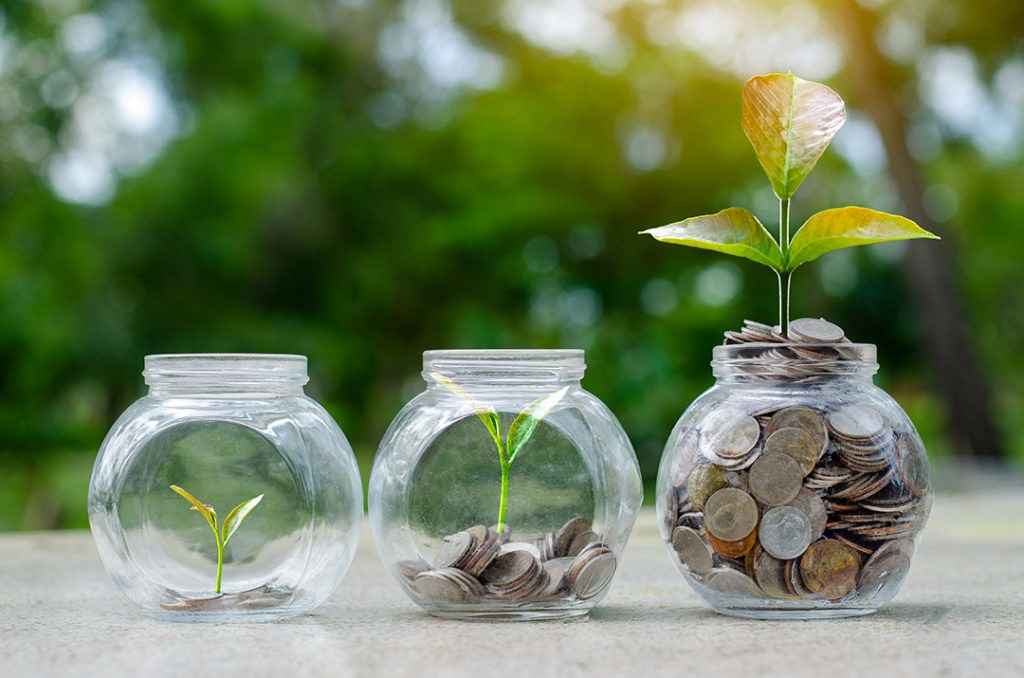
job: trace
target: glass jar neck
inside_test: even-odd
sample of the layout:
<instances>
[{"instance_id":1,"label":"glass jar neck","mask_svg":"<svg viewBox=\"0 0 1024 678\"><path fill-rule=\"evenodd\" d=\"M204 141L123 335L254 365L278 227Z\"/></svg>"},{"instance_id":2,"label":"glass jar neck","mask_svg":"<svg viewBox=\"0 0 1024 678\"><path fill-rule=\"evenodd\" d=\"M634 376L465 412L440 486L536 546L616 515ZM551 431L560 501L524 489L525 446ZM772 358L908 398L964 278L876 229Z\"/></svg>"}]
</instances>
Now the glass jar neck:
<instances>
[{"instance_id":1,"label":"glass jar neck","mask_svg":"<svg viewBox=\"0 0 1024 678\"><path fill-rule=\"evenodd\" d=\"M229 395L247 397L263 395L302 395L304 385L308 382L306 357L297 355L253 354L169 354L146 356L143 376L152 396L188 396Z\"/></svg>"},{"instance_id":2,"label":"glass jar neck","mask_svg":"<svg viewBox=\"0 0 1024 678\"><path fill-rule=\"evenodd\" d=\"M567 385L579 383L585 371L584 352L578 349L558 350L434 350L423 352L423 377L430 387L441 386L432 375L437 374L460 385L493 386Z\"/></svg>"},{"instance_id":3,"label":"glass jar neck","mask_svg":"<svg viewBox=\"0 0 1024 678\"><path fill-rule=\"evenodd\" d=\"M875 345L847 343L825 344L795 343L753 343L748 343L716 346L713 350L712 371L719 383L809 383L839 379L862 381L870 383L878 368Z\"/></svg>"}]
</instances>

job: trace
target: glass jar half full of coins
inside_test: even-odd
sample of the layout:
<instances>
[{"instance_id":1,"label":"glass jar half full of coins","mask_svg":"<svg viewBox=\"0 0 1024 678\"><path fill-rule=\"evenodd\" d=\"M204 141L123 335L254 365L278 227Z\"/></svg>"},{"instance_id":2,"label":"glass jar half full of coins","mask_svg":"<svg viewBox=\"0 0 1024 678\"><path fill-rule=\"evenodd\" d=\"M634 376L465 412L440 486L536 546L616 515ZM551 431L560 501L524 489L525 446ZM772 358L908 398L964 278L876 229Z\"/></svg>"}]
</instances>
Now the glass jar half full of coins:
<instances>
[{"instance_id":1,"label":"glass jar half full of coins","mask_svg":"<svg viewBox=\"0 0 1024 678\"><path fill-rule=\"evenodd\" d=\"M698 595L719 613L770 619L806 619L869 614L892 599L905 579L932 502L931 474L924 447L911 421L895 401L871 381L877 369L875 345L849 343L840 327L821 319L793 320L786 337L775 327L748 321L740 332L727 332L725 345L714 347L712 365L717 382L687 409L672 432L663 455L657 483L657 509L663 536L673 559Z\"/></svg>"}]
</instances>

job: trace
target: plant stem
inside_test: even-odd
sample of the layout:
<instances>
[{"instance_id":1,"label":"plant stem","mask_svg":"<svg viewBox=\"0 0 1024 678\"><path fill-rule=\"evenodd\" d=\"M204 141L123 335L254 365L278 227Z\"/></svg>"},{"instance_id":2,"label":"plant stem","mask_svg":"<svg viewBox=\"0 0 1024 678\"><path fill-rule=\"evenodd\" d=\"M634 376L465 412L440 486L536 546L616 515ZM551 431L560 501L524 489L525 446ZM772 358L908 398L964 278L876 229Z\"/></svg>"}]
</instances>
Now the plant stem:
<instances>
[{"instance_id":1,"label":"plant stem","mask_svg":"<svg viewBox=\"0 0 1024 678\"><path fill-rule=\"evenodd\" d=\"M495 440L498 444L498 458L502 465L502 493L501 498L498 503L498 534L501 535L505 534L505 515L508 510L509 496L509 473L512 469L512 462L510 462L504 448L500 440Z\"/></svg>"},{"instance_id":2,"label":"plant stem","mask_svg":"<svg viewBox=\"0 0 1024 678\"><path fill-rule=\"evenodd\" d=\"M224 545L218 537L217 544L218 557L217 568L217 574L215 591L216 595L221 593L222 579L223 565Z\"/></svg>"},{"instance_id":3,"label":"plant stem","mask_svg":"<svg viewBox=\"0 0 1024 678\"><path fill-rule=\"evenodd\" d=\"M790 286L792 271L784 273L779 272L779 324L782 335L787 336L790 316ZM783 265L788 268L788 254L790 239L789 231L790 211L790 199L780 199L780 211L779 222L780 240L779 244L781 249Z\"/></svg>"}]
</instances>

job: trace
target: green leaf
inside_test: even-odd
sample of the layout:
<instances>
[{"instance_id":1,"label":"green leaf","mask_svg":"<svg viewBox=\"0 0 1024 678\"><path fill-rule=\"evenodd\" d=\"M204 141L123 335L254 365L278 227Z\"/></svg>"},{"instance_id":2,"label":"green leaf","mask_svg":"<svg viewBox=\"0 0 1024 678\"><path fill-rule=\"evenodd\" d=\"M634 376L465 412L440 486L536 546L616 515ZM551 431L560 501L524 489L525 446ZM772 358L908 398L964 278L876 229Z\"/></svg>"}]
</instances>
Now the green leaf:
<instances>
[{"instance_id":1,"label":"green leaf","mask_svg":"<svg viewBox=\"0 0 1024 678\"><path fill-rule=\"evenodd\" d=\"M260 502L265 495L262 494L238 505L227 516L223 524L223 531L222 544L226 544L232 535L235 533L242 522L248 515Z\"/></svg>"},{"instance_id":2,"label":"green leaf","mask_svg":"<svg viewBox=\"0 0 1024 678\"><path fill-rule=\"evenodd\" d=\"M481 420L499 447L501 443L500 428L500 419L493 406L481 402L459 385L437 372L433 372L429 375L436 381L469 405Z\"/></svg>"},{"instance_id":3,"label":"green leaf","mask_svg":"<svg viewBox=\"0 0 1024 678\"><path fill-rule=\"evenodd\" d=\"M212 506L206 505L201 502L191 494L179 486L171 485L169 488L184 498L192 504L192 509L197 511L202 514L209 524L214 533L219 535L218 530L216 513Z\"/></svg>"},{"instance_id":4,"label":"green leaf","mask_svg":"<svg viewBox=\"0 0 1024 678\"><path fill-rule=\"evenodd\" d=\"M537 399L531 403L518 415L509 428L508 439L508 451L509 465L514 461L518 453L532 436L540 421L549 414L554 407L561 401L568 391L569 386Z\"/></svg>"},{"instance_id":5,"label":"green leaf","mask_svg":"<svg viewBox=\"0 0 1024 678\"><path fill-rule=\"evenodd\" d=\"M742 126L777 196L783 200L791 198L824 152L833 137L845 121L845 106L840 96L825 85L801 79L790 73L756 76L748 80L744 86L742 97Z\"/></svg>"},{"instance_id":6,"label":"green leaf","mask_svg":"<svg viewBox=\"0 0 1024 678\"><path fill-rule=\"evenodd\" d=\"M689 218L672 224L642 231L660 241L720 252L749 259L776 269L782 268L782 253L776 241L751 212L742 208L731 207L714 214Z\"/></svg>"},{"instance_id":7,"label":"green leaf","mask_svg":"<svg viewBox=\"0 0 1024 678\"><path fill-rule=\"evenodd\" d=\"M828 252L844 248L887 241L921 238L938 239L938 237L907 218L862 207L845 207L825 210L810 217L793 237L790 247L786 271L791 271L804 263L811 261Z\"/></svg>"}]
</instances>

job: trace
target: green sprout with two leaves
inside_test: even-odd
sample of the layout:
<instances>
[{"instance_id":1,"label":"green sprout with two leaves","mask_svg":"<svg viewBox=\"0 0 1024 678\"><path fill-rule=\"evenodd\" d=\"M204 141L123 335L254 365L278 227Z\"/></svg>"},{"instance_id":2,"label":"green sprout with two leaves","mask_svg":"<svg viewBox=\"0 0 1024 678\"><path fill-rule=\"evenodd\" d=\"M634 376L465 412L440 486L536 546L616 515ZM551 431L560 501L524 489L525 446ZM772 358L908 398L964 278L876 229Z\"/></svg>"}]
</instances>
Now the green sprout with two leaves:
<instances>
[{"instance_id":1,"label":"green sprout with two leaves","mask_svg":"<svg viewBox=\"0 0 1024 678\"><path fill-rule=\"evenodd\" d=\"M570 388L564 387L557 391L541 397L528 404L515 418L509 428L506 436L502 438L500 419L496 409L491 405L480 401L458 384L438 373L434 372L430 376L436 381L469 405L481 420L494 441L498 451L501 473L501 484L497 530L500 535L507 530L506 519L509 488L509 480L511 467L540 423L565 396Z\"/></svg>"},{"instance_id":2,"label":"green sprout with two leaves","mask_svg":"<svg viewBox=\"0 0 1024 678\"><path fill-rule=\"evenodd\" d=\"M191 494L179 486L171 485L171 489L192 504L192 510L196 510L204 517L211 528L216 539L217 553L217 568L215 593L220 595L222 581L224 550L228 541L235 533L243 521L260 502L264 498L263 494L243 502L234 508L224 520L223 525L219 526L216 512L212 506L201 502Z\"/></svg>"},{"instance_id":3,"label":"green sprout with two leaves","mask_svg":"<svg viewBox=\"0 0 1024 678\"><path fill-rule=\"evenodd\" d=\"M801 79L790 73L755 76L744 84L742 99L742 126L779 201L779 235L778 240L745 208L731 207L714 214L689 218L679 222L643 231L661 241L720 252L749 259L772 268L777 273L779 289L779 323L783 336L788 333L790 310L790 285L794 269L831 251L861 245L887 241L937 237L907 218L862 207L845 207L824 210L811 216L790 239L790 201L846 119L844 102L838 94L823 84Z\"/></svg>"}]
</instances>

